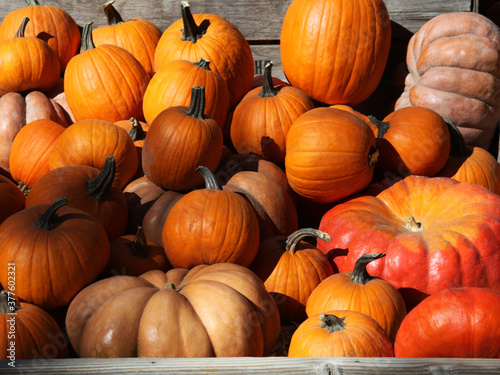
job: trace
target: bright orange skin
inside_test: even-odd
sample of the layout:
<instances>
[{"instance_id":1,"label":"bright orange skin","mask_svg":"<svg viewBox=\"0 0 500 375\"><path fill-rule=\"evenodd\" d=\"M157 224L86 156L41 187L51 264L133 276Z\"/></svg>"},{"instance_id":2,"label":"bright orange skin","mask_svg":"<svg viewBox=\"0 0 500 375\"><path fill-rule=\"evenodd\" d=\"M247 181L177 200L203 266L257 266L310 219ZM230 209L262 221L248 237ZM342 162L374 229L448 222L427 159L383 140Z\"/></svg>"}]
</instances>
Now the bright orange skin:
<instances>
[{"instance_id":1,"label":"bright orange skin","mask_svg":"<svg viewBox=\"0 0 500 375\"><path fill-rule=\"evenodd\" d=\"M95 280L107 263L109 258L109 240L103 227L90 215L72 207L64 206L56 210L61 224L50 230L42 228L34 224L48 208L50 204L40 204L23 210L12 215L3 222L0 228L0 283L8 286L8 263L16 263L16 296L25 301L46 309L53 309L67 305L80 290Z\"/></svg>"},{"instance_id":2,"label":"bright orange skin","mask_svg":"<svg viewBox=\"0 0 500 375\"><path fill-rule=\"evenodd\" d=\"M162 240L165 252L174 267L191 268L197 265L228 262L249 266L253 260L258 250L260 237L259 224L256 213L253 208L244 197L235 192L212 189L199 189L190 192L179 199L171 209L168 215L162 231Z\"/></svg>"},{"instance_id":3,"label":"bright orange skin","mask_svg":"<svg viewBox=\"0 0 500 375\"><path fill-rule=\"evenodd\" d=\"M65 127L53 121L45 119L40 119L29 123L20 130L16 136L12 144L9 161L10 173L15 180L21 182L30 189L39 178L49 171L49 158L54 146L56 139L64 132Z\"/></svg>"},{"instance_id":4,"label":"bright orange skin","mask_svg":"<svg viewBox=\"0 0 500 375\"><path fill-rule=\"evenodd\" d=\"M254 273L242 266L227 264L201 265L191 270L176 268L165 273L158 270L147 272L139 277L117 276L104 279L91 285L80 292L70 304L66 318L66 325L70 342L80 357L157 357L172 358L209 357L260 356L269 354L279 337L280 325L279 315L274 301Z\"/></svg>"},{"instance_id":5,"label":"bright orange skin","mask_svg":"<svg viewBox=\"0 0 500 375\"><path fill-rule=\"evenodd\" d=\"M313 109L307 112L294 121L288 133L286 146L285 169L288 181L292 189L300 195L314 202L327 203L337 201L365 188L371 181L376 161L375 137L372 130L360 117L341 109L321 107Z\"/></svg>"},{"instance_id":6,"label":"bright orange skin","mask_svg":"<svg viewBox=\"0 0 500 375\"><path fill-rule=\"evenodd\" d=\"M286 76L291 85L300 89L313 99L330 105L335 104L356 105L365 100L376 88L383 74L388 56L391 40L391 26L388 12L382 0L323 0L319 1L295 0L290 4L283 21L280 42L282 66Z\"/></svg>"},{"instance_id":7,"label":"bright orange skin","mask_svg":"<svg viewBox=\"0 0 500 375\"><path fill-rule=\"evenodd\" d=\"M211 62L210 66L212 70L222 76L226 82L230 93L230 104L232 108L252 87L254 73L254 62L252 53L249 45L241 32L225 18L212 14L192 14L197 25L207 24L206 33L194 43L188 40L182 40L183 21L180 19L169 26L163 33L158 43L155 56L155 71L159 71L168 63L175 60L199 61L203 57Z\"/></svg>"},{"instance_id":8,"label":"bright orange skin","mask_svg":"<svg viewBox=\"0 0 500 375\"><path fill-rule=\"evenodd\" d=\"M67 102L76 121L84 119L99 119L111 122L129 119L133 117L140 121L144 119L142 107L143 97L150 79L149 76L140 63L130 52L118 46L106 44L83 51L70 60L66 68L64 83L64 90Z\"/></svg>"},{"instance_id":9,"label":"bright orange skin","mask_svg":"<svg viewBox=\"0 0 500 375\"><path fill-rule=\"evenodd\" d=\"M395 346L395 357L411 357L428 358L435 357L458 358L500 358L500 322L498 318L498 312L500 308L500 291L487 288L454 288L441 291L430 296L413 309L404 320L396 337Z\"/></svg>"},{"instance_id":10,"label":"bright orange skin","mask_svg":"<svg viewBox=\"0 0 500 375\"><path fill-rule=\"evenodd\" d=\"M334 315L339 318L345 318L344 322L346 325L343 330L330 333L327 329L320 327L322 323L319 318L320 314L313 315L305 320L296 330L291 339L288 355L290 357L394 357L392 345L384 330L379 326L377 322L370 317L357 311L345 310L330 310L323 313Z\"/></svg>"},{"instance_id":11,"label":"bright orange skin","mask_svg":"<svg viewBox=\"0 0 500 375\"><path fill-rule=\"evenodd\" d=\"M11 342L14 342L15 359L63 358L68 358L69 354L68 347L63 333L52 316L47 312L36 305L23 302L16 301L15 305L17 309L13 312L9 308L14 306L8 303L6 312L0 308L0 338L0 359L12 361L9 349L11 346ZM15 298L15 294L9 298L0 294L0 298L5 298L5 302L10 302ZM14 324L11 322L14 317ZM10 314L15 312L15 316Z\"/></svg>"},{"instance_id":12,"label":"bright orange skin","mask_svg":"<svg viewBox=\"0 0 500 375\"><path fill-rule=\"evenodd\" d=\"M323 216L319 228L331 236L329 244L319 240L317 247L329 256L341 272L350 272L358 258L364 253L383 252L387 256L366 266L369 274L385 279L398 288L406 302L408 311L427 296L446 288L465 286L500 288L500 219L500 197L487 189L474 184L446 178L431 178L419 176L408 176L375 196L365 196L353 199L334 207ZM412 226L407 220L411 217L420 224L419 228Z\"/></svg>"},{"instance_id":13,"label":"bright orange skin","mask_svg":"<svg viewBox=\"0 0 500 375\"><path fill-rule=\"evenodd\" d=\"M102 169L104 165L106 156L114 156L116 164L116 171L115 180L119 186L123 188L133 177L137 172L139 160L137 152L133 141L126 131L122 128L112 123L102 120L96 120L88 119L78 121L66 129L59 137L56 142L52 153L49 159L49 166L51 170L69 165L87 165Z\"/></svg>"},{"instance_id":14,"label":"bright orange skin","mask_svg":"<svg viewBox=\"0 0 500 375\"><path fill-rule=\"evenodd\" d=\"M14 10L7 14L0 24L0 41L12 39L15 35L24 16L30 19L26 29L25 35L31 37L36 37L41 33L45 33L51 36L47 41L48 45L55 51L60 63L60 73L64 72L68 62L72 57L78 53L81 40L80 30L76 22L65 10L55 6L45 5L38 5L34 6L29 6Z\"/></svg>"}]
</instances>

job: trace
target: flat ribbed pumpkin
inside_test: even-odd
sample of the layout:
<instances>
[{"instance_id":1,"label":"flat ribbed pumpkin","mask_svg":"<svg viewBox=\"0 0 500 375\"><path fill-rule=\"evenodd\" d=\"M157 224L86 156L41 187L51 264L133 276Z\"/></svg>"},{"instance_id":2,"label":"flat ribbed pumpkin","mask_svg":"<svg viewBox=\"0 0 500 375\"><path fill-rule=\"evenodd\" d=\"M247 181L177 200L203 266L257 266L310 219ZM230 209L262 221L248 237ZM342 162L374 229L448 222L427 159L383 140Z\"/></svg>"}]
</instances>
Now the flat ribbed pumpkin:
<instances>
[{"instance_id":1,"label":"flat ribbed pumpkin","mask_svg":"<svg viewBox=\"0 0 500 375\"><path fill-rule=\"evenodd\" d=\"M356 105L365 100L376 88L383 74L388 56L391 42L391 26L388 12L382 0L294 0L290 5L284 17L280 39L281 59L283 70L290 84L300 89L313 99L328 104L343 104Z\"/></svg>"}]
</instances>

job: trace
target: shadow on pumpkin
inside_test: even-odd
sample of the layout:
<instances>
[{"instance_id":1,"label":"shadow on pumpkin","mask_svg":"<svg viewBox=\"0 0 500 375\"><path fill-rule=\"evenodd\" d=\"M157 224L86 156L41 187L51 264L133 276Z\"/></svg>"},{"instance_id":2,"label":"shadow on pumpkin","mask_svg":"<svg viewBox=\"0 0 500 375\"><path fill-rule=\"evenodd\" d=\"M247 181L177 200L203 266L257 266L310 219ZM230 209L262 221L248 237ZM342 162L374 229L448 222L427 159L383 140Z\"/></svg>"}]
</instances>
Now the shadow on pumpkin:
<instances>
[{"instance_id":1,"label":"shadow on pumpkin","mask_svg":"<svg viewBox=\"0 0 500 375\"><path fill-rule=\"evenodd\" d=\"M295 322L300 323L306 319L307 315L305 309L305 305L295 299L285 295L281 293L271 292L271 294L278 308L280 315L280 319L282 323L288 323Z\"/></svg>"}]
</instances>

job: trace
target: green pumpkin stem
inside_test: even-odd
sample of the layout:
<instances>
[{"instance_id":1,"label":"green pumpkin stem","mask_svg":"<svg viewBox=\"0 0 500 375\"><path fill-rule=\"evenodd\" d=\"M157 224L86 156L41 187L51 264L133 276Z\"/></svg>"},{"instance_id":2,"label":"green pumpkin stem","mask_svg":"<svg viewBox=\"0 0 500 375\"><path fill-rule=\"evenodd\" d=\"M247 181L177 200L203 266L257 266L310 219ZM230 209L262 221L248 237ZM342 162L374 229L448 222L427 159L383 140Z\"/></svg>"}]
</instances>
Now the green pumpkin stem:
<instances>
[{"instance_id":1,"label":"green pumpkin stem","mask_svg":"<svg viewBox=\"0 0 500 375\"><path fill-rule=\"evenodd\" d=\"M101 202L109 197L115 176L116 172L116 164L114 156L109 156L105 158L105 163L102 170L97 176L97 177L87 182L87 188L88 194L92 196L99 202Z\"/></svg>"},{"instance_id":2,"label":"green pumpkin stem","mask_svg":"<svg viewBox=\"0 0 500 375\"><path fill-rule=\"evenodd\" d=\"M31 19L27 17L23 17L20 26L15 35L15 38L20 38L25 37L25 32L27 25L30 20Z\"/></svg>"},{"instance_id":3,"label":"green pumpkin stem","mask_svg":"<svg viewBox=\"0 0 500 375\"><path fill-rule=\"evenodd\" d=\"M208 168L204 166L198 166L196 170L202 175L205 182L205 188L207 189L222 190L222 189L214 173Z\"/></svg>"},{"instance_id":4,"label":"green pumpkin stem","mask_svg":"<svg viewBox=\"0 0 500 375\"><path fill-rule=\"evenodd\" d=\"M38 6L40 5L38 0L25 0L26 4L29 6Z\"/></svg>"},{"instance_id":5,"label":"green pumpkin stem","mask_svg":"<svg viewBox=\"0 0 500 375\"><path fill-rule=\"evenodd\" d=\"M369 120L378 128L377 138L382 138L386 133L390 127L390 122L388 121L384 122L376 118L375 116L370 115L368 116Z\"/></svg>"},{"instance_id":6,"label":"green pumpkin stem","mask_svg":"<svg viewBox=\"0 0 500 375\"><path fill-rule=\"evenodd\" d=\"M387 255L384 253L379 253L377 254L364 254L356 261L353 272L350 275L351 281L355 283L364 285L375 278L368 273L365 267L371 262Z\"/></svg>"},{"instance_id":7,"label":"green pumpkin stem","mask_svg":"<svg viewBox=\"0 0 500 375\"><path fill-rule=\"evenodd\" d=\"M8 295L12 294L5 290L1 290L3 291L0 291L0 314L5 314L14 313L22 308L19 305L17 300L15 299L13 293L11 297Z\"/></svg>"},{"instance_id":8,"label":"green pumpkin stem","mask_svg":"<svg viewBox=\"0 0 500 375\"><path fill-rule=\"evenodd\" d=\"M182 31L182 35L183 35L181 40L185 41L186 40L190 41L195 44L197 40L201 38L204 33L205 35L206 30L201 29L196 23L191 12L189 3L186 1L181 1L181 8L183 24L184 28Z\"/></svg>"},{"instance_id":9,"label":"green pumpkin stem","mask_svg":"<svg viewBox=\"0 0 500 375\"><path fill-rule=\"evenodd\" d=\"M264 71L263 86L262 90L259 94L260 97L273 97L277 95L278 91L278 90L275 89L272 78L272 69L273 63L269 62L265 67Z\"/></svg>"},{"instance_id":10,"label":"green pumpkin stem","mask_svg":"<svg viewBox=\"0 0 500 375\"><path fill-rule=\"evenodd\" d=\"M43 214L39 215L38 220L33 224L42 229L49 230L54 229L60 225L60 221L58 219L57 210L68 203L66 197L61 197L49 206L47 210Z\"/></svg>"},{"instance_id":11,"label":"green pumpkin stem","mask_svg":"<svg viewBox=\"0 0 500 375\"><path fill-rule=\"evenodd\" d=\"M293 255L297 251L296 247L300 242L303 238L311 236L320 239L324 241L329 242L331 238L326 232L323 232L313 228L301 228L289 235L286 240L286 248L285 246L286 251L291 251Z\"/></svg>"},{"instance_id":12,"label":"green pumpkin stem","mask_svg":"<svg viewBox=\"0 0 500 375\"><path fill-rule=\"evenodd\" d=\"M93 22L91 21L84 25L82 32L81 41L81 53L87 50L94 49L95 47L92 37L92 28Z\"/></svg>"},{"instance_id":13,"label":"green pumpkin stem","mask_svg":"<svg viewBox=\"0 0 500 375\"><path fill-rule=\"evenodd\" d=\"M113 4L116 0L111 0L103 4L103 9L107 19L108 23L108 25L112 26L117 25L124 22L121 16L118 12L114 7Z\"/></svg>"},{"instance_id":14,"label":"green pumpkin stem","mask_svg":"<svg viewBox=\"0 0 500 375\"><path fill-rule=\"evenodd\" d=\"M149 254L148 250L149 248L147 244L147 240L145 236L144 231L142 226L138 226L137 229L136 236L135 234L134 240L129 243L129 246L133 255L138 257L147 258L148 254Z\"/></svg>"},{"instance_id":15,"label":"green pumpkin stem","mask_svg":"<svg viewBox=\"0 0 500 375\"><path fill-rule=\"evenodd\" d=\"M207 117L204 115L205 105L205 86L196 86L192 88L190 105L185 111L186 114L192 117L199 119L204 119Z\"/></svg>"},{"instance_id":16,"label":"green pumpkin stem","mask_svg":"<svg viewBox=\"0 0 500 375\"><path fill-rule=\"evenodd\" d=\"M29 194L30 190L31 189L22 182L19 182L18 186L21 191L22 191L25 196L27 196Z\"/></svg>"},{"instance_id":17,"label":"green pumpkin stem","mask_svg":"<svg viewBox=\"0 0 500 375\"><path fill-rule=\"evenodd\" d=\"M136 118L132 117L130 120L132 124L132 128L130 129L128 133L134 142L141 140L145 140L146 134L140 123Z\"/></svg>"},{"instance_id":18,"label":"green pumpkin stem","mask_svg":"<svg viewBox=\"0 0 500 375\"><path fill-rule=\"evenodd\" d=\"M320 314L319 319L322 323L320 327L323 328L327 329L330 334L334 333L335 332L345 330L346 323L344 322L345 318L346 317L340 318L332 314Z\"/></svg>"},{"instance_id":19,"label":"green pumpkin stem","mask_svg":"<svg viewBox=\"0 0 500 375\"><path fill-rule=\"evenodd\" d=\"M209 66L210 62L210 61L203 57L202 56L199 62L197 62L193 63L197 66L207 70L211 70Z\"/></svg>"},{"instance_id":20,"label":"green pumpkin stem","mask_svg":"<svg viewBox=\"0 0 500 375\"><path fill-rule=\"evenodd\" d=\"M450 135L450 142L451 146L449 155L454 157L465 158L469 157L472 153L472 149L467 145L465 140L462 134L458 128L449 117L441 116L445 122L449 131Z\"/></svg>"}]
</instances>

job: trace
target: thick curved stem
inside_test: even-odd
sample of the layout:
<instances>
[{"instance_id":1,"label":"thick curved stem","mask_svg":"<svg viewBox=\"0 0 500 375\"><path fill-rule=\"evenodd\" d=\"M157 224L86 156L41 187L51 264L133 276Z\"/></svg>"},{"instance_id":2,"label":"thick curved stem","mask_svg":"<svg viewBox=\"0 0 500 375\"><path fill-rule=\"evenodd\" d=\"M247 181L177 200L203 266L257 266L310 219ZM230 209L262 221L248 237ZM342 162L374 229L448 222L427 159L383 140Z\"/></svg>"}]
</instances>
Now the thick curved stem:
<instances>
[{"instance_id":1,"label":"thick curved stem","mask_svg":"<svg viewBox=\"0 0 500 375\"><path fill-rule=\"evenodd\" d=\"M118 12L114 7L113 4L116 0L111 0L103 4L103 9L107 19L108 25L109 25L113 26L124 22L121 16Z\"/></svg>"},{"instance_id":2,"label":"thick curved stem","mask_svg":"<svg viewBox=\"0 0 500 375\"><path fill-rule=\"evenodd\" d=\"M15 35L15 38L20 38L25 37L25 32L27 25L30 20L31 19L27 17L23 17L20 26Z\"/></svg>"},{"instance_id":3,"label":"thick curved stem","mask_svg":"<svg viewBox=\"0 0 500 375\"><path fill-rule=\"evenodd\" d=\"M202 56L199 62L197 62L193 63L197 66L207 70L211 70L209 66L210 62L210 61L203 57Z\"/></svg>"},{"instance_id":4,"label":"thick curved stem","mask_svg":"<svg viewBox=\"0 0 500 375\"><path fill-rule=\"evenodd\" d=\"M116 172L116 164L114 156L109 156L105 158L105 163L103 168L96 178L89 180L87 184L88 194L92 196L99 202L101 202L109 197Z\"/></svg>"},{"instance_id":5,"label":"thick curved stem","mask_svg":"<svg viewBox=\"0 0 500 375\"><path fill-rule=\"evenodd\" d=\"M260 97L273 97L277 95L278 91L274 87L273 81L272 78L272 68L273 64L274 63L270 62L266 65L264 72L263 86L262 90L259 94Z\"/></svg>"},{"instance_id":6,"label":"thick curved stem","mask_svg":"<svg viewBox=\"0 0 500 375\"><path fill-rule=\"evenodd\" d=\"M207 189L222 190L222 189L214 173L208 168L204 166L198 166L196 170L203 176L205 183L205 188Z\"/></svg>"},{"instance_id":7,"label":"thick curved stem","mask_svg":"<svg viewBox=\"0 0 500 375\"><path fill-rule=\"evenodd\" d=\"M38 0L25 0L26 4L29 6L38 6L40 5Z\"/></svg>"},{"instance_id":8,"label":"thick curved stem","mask_svg":"<svg viewBox=\"0 0 500 375\"><path fill-rule=\"evenodd\" d=\"M42 215L39 215L39 219L33 224L42 229L51 230L55 228L60 225L57 214L57 210L68 203L66 197L61 197L52 204L49 207Z\"/></svg>"},{"instance_id":9,"label":"thick curved stem","mask_svg":"<svg viewBox=\"0 0 500 375\"><path fill-rule=\"evenodd\" d=\"M182 31L183 35L181 40L186 40L191 41L193 44L205 34L206 30L201 29L196 23L191 12L189 3L186 1L181 1L181 10L184 29Z\"/></svg>"},{"instance_id":10,"label":"thick curved stem","mask_svg":"<svg viewBox=\"0 0 500 375\"><path fill-rule=\"evenodd\" d=\"M353 272L350 275L351 281L355 283L361 284L363 285L370 281L374 279L374 277L367 273L366 267L369 263L373 261L381 258L385 256L385 253L379 253L377 254L364 254L356 261Z\"/></svg>"},{"instance_id":11,"label":"thick curved stem","mask_svg":"<svg viewBox=\"0 0 500 375\"><path fill-rule=\"evenodd\" d=\"M323 232L313 228L303 228L294 232L287 237L286 242L286 250L292 252L292 254L296 252L296 247L300 242L303 238L311 236L311 237L315 237L324 241L329 242L331 238L326 232Z\"/></svg>"},{"instance_id":12,"label":"thick curved stem","mask_svg":"<svg viewBox=\"0 0 500 375\"><path fill-rule=\"evenodd\" d=\"M450 134L450 145L451 143L450 152L450 156L462 158L466 158L472 155L472 148L468 147L464 138L460 131L450 118L445 116L441 116L444 120L446 124Z\"/></svg>"},{"instance_id":13,"label":"thick curved stem","mask_svg":"<svg viewBox=\"0 0 500 375\"><path fill-rule=\"evenodd\" d=\"M142 226L138 226L136 234L133 241L129 243L129 246L133 255L138 257L147 258L148 254L148 249L147 240L144 233Z\"/></svg>"},{"instance_id":14,"label":"thick curved stem","mask_svg":"<svg viewBox=\"0 0 500 375\"><path fill-rule=\"evenodd\" d=\"M130 120L132 124L132 128L130 129L128 133L134 142L141 140L145 140L146 134L140 123L136 118L132 117Z\"/></svg>"},{"instance_id":15,"label":"thick curved stem","mask_svg":"<svg viewBox=\"0 0 500 375\"><path fill-rule=\"evenodd\" d=\"M82 31L81 42L81 53L87 50L96 48L95 47L92 37L92 27L93 23L92 21L85 24Z\"/></svg>"},{"instance_id":16,"label":"thick curved stem","mask_svg":"<svg viewBox=\"0 0 500 375\"><path fill-rule=\"evenodd\" d=\"M192 88L191 95L191 100L189 108L186 109L186 114L192 117L199 119L204 119L207 117L204 115L205 105L205 86L196 86Z\"/></svg>"}]
</instances>

